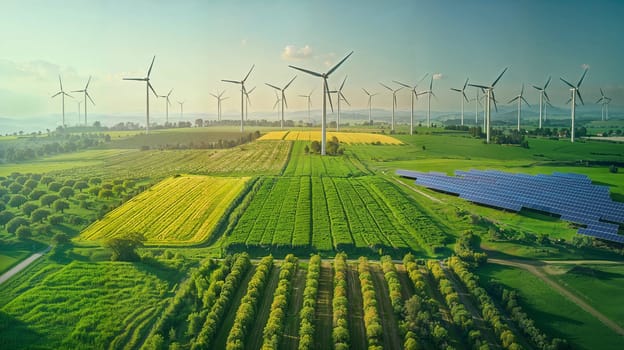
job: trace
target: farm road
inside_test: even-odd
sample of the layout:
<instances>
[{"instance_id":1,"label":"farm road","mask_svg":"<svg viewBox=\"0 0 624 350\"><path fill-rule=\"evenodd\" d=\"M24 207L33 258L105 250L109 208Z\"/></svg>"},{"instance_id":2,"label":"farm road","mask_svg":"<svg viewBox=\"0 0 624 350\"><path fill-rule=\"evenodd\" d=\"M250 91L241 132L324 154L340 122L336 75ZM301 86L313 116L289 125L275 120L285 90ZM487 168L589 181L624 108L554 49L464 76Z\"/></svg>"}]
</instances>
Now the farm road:
<instances>
[{"instance_id":1,"label":"farm road","mask_svg":"<svg viewBox=\"0 0 624 350\"><path fill-rule=\"evenodd\" d=\"M492 263L520 268L526 270L543 281L559 293L596 318L619 335L624 336L624 329L603 314L559 284L549 278L541 269L534 265L511 260L493 259L489 258L488 261Z\"/></svg>"},{"instance_id":2,"label":"farm road","mask_svg":"<svg viewBox=\"0 0 624 350\"><path fill-rule=\"evenodd\" d=\"M0 285L6 281L15 275L20 272L28 266L33 262L51 250L53 248L49 245L46 249L38 253L32 255L18 264L8 271L0 276Z\"/></svg>"}]
</instances>

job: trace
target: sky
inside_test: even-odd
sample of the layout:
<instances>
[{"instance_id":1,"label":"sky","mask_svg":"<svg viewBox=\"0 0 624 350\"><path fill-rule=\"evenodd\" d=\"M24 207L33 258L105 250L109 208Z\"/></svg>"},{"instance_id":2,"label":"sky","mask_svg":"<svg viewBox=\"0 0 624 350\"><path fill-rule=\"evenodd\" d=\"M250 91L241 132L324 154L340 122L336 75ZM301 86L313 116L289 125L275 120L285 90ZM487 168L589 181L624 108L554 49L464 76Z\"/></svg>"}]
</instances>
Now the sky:
<instances>
[{"instance_id":1,"label":"sky","mask_svg":"<svg viewBox=\"0 0 624 350\"><path fill-rule=\"evenodd\" d=\"M466 78L475 83L491 83L504 67L510 67L496 89L498 99L506 101L518 94L522 84L526 84L525 98L534 106L538 100L538 93L529 84L543 85L549 75L553 78L548 92L554 105L565 106L569 93L558 77L577 82L585 66L590 68L581 89L585 102L593 108L601 87L612 100L611 109L624 107L624 48L620 37L624 30L624 1L536 0L486 0L464 1L437 0L353 1L302 0L294 1L224 1L98 0L66 1L3 0L0 15L0 118L27 120L49 115L57 119L61 112L61 98L49 98L59 90L58 74L62 76L65 91L82 89L91 75L89 90L96 104L87 108L98 117L145 114L145 83L122 81L122 77L145 77L152 57L156 57L151 77L153 86L160 95L172 89L170 115L179 113L178 101L185 101L184 114L216 113L216 100L209 94L225 90L224 113L233 116L240 112L240 89L235 85L224 83L220 79L240 80L255 65L246 85L248 89L257 86L251 97L250 114L271 111L275 100L274 91L264 83L281 86L297 75L286 95L290 111L307 109L305 99L298 96L314 90L312 98L313 109L320 108L322 80L288 68L293 65L323 72L350 52L355 52L328 80L333 89L348 75L344 93L354 110L366 109L368 99L361 89L379 93L372 102L375 108L391 109L391 95L379 82L397 88L392 79L414 85L425 73L435 77L433 88L436 96L430 108L435 111L459 111L460 96L449 88L460 87ZM165 114L165 101L150 99L151 113L157 122ZM66 99L66 118L77 119L77 101L82 95L74 93L75 100ZM398 110L410 110L410 95L406 90L398 94ZM425 98L416 103L416 110L426 110ZM428 77L418 90L427 88Z\"/></svg>"}]
</instances>

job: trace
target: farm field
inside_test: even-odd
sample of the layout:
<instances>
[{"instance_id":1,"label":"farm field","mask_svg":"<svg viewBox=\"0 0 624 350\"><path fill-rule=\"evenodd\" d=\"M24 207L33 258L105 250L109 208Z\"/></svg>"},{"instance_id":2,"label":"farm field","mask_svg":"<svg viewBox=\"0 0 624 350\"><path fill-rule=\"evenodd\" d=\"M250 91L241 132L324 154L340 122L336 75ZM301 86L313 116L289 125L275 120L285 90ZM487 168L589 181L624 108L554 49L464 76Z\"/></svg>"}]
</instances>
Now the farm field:
<instances>
[{"instance_id":1,"label":"farm field","mask_svg":"<svg viewBox=\"0 0 624 350\"><path fill-rule=\"evenodd\" d=\"M91 225L81 233L81 238L88 240L96 240L100 241L112 238L128 232L141 232L147 239L147 244L195 244L204 242L209 239L224 214L241 191L249 178L227 178L183 175L166 179L122 205Z\"/></svg>"},{"instance_id":2,"label":"farm field","mask_svg":"<svg viewBox=\"0 0 624 350\"><path fill-rule=\"evenodd\" d=\"M292 150L289 161L284 171L284 176L299 176L306 175L316 177L324 176L341 177L350 177L368 175L372 174L355 155L345 155L341 157L322 157L318 155L310 154L306 154L304 150L308 144L304 142L295 142L292 147Z\"/></svg>"},{"instance_id":3,"label":"farm field","mask_svg":"<svg viewBox=\"0 0 624 350\"><path fill-rule=\"evenodd\" d=\"M381 134L350 132L335 132L327 131L327 138L328 141L335 137L341 142L347 144L372 144L377 143L382 144L399 145L403 143L394 137ZM308 142L317 141L321 142L321 133L318 129L314 131L283 131L269 132L261 137L259 140L277 140L300 141Z\"/></svg>"}]
</instances>

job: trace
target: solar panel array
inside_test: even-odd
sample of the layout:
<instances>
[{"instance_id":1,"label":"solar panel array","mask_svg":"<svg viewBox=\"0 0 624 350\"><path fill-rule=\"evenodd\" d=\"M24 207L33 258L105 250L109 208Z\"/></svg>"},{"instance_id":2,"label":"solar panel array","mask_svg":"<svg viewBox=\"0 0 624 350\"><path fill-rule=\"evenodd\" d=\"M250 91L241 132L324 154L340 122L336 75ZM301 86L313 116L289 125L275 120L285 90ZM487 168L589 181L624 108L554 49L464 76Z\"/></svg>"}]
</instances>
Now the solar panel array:
<instances>
[{"instance_id":1,"label":"solar panel array","mask_svg":"<svg viewBox=\"0 0 624 350\"><path fill-rule=\"evenodd\" d=\"M535 175L508 173L495 170L485 170L455 171L455 176L448 176L444 173L432 172L427 173L402 170L398 170L396 175L416 179L416 184L436 190L456 194L461 198L477 203L519 212L523 207L559 215L561 219L585 226L579 229L578 233L624 244L624 235L618 234L619 225L624 225L624 203L615 202L611 200L608 186L593 185L591 181L586 175L555 172L551 175Z\"/></svg>"}]
</instances>

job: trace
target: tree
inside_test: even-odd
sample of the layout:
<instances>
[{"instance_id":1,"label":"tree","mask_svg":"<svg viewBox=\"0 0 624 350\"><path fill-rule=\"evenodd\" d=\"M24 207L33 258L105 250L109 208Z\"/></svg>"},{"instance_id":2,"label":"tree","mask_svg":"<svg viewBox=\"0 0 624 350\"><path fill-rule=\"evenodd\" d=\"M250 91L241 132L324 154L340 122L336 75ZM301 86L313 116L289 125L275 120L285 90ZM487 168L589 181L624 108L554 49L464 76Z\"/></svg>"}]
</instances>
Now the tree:
<instances>
[{"instance_id":1,"label":"tree","mask_svg":"<svg viewBox=\"0 0 624 350\"><path fill-rule=\"evenodd\" d=\"M21 184L17 183L11 183L8 187L10 193L15 194L19 193L22 189L23 187Z\"/></svg>"},{"instance_id":2,"label":"tree","mask_svg":"<svg viewBox=\"0 0 624 350\"><path fill-rule=\"evenodd\" d=\"M40 198L41 204L42 206L46 206L50 207L52 203L60 198L58 195L54 194L46 194Z\"/></svg>"},{"instance_id":3,"label":"tree","mask_svg":"<svg viewBox=\"0 0 624 350\"><path fill-rule=\"evenodd\" d=\"M98 185L102 183L102 179L100 178L94 177L96 178L93 178L89 179L89 184L94 185Z\"/></svg>"},{"instance_id":4,"label":"tree","mask_svg":"<svg viewBox=\"0 0 624 350\"><path fill-rule=\"evenodd\" d=\"M53 178L48 176L45 176L41 178L41 182L43 185L47 185L53 182L54 180Z\"/></svg>"},{"instance_id":5,"label":"tree","mask_svg":"<svg viewBox=\"0 0 624 350\"><path fill-rule=\"evenodd\" d=\"M57 192L62 188L62 184L58 182L53 182L48 185L48 189L51 191Z\"/></svg>"},{"instance_id":6,"label":"tree","mask_svg":"<svg viewBox=\"0 0 624 350\"><path fill-rule=\"evenodd\" d=\"M614 165L611 165L609 168L610 173L616 173L618 172L618 168Z\"/></svg>"},{"instance_id":7,"label":"tree","mask_svg":"<svg viewBox=\"0 0 624 350\"><path fill-rule=\"evenodd\" d=\"M108 199L113 196L113 194L112 190L103 188L103 189L100 190L98 196L100 198L104 198Z\"/></svg>"},{"instance_id":8,"label":"tree","mask_svg":"<svg viewBox=\"0 0 624 350\"><path fill-rule=\"evenodd\" d=\"M18 208L23 204L27 202L27 198L24 196L20 194L16 194L11 197L7 205Z\"/></svg>"},{"instance_id":9,"label":"tree","mask_svg":"<svg viewBox=\"0 0 624 350\"><path fill-rule=\"evenodd\" d=\"M29 226L19 226L16 231L16 235L18 238L19 239L23 241L28 239L32 236L32 232Z\"/></svg>"},{"instance_id":10,"label":"tree","mask_svg":"<svg viewBox=\"0 0 624 350\"><path fill-rule=\"evenodd\" d=\"M22 211L26 216L30 216L32 212L38 208L39 208L35 203L29 202L27 203L25 203L22 207Z\"/></svg>"},{"instance_id":11,"label":"tree","mask_svg":"<svg viewBox=\"0 0 624 350\"><path fill-rule=\"evenodd\" d=\"M5 226L9 221L15 217L15 216L12 212L4 210L0 212L0 225Z\"/></svg>"},{"instance_id":12,"label":"tree","mask_svg":"<svg viewBox=\"0 0 624 350\"><path fill-rule=\"evenodd\" d=\"M27 226L31 223L28 220L22 217L15 217L9 221L6 225L6 228L9 233L16 233L17 229L21 226Z\"/></svg>"},{"instance_id":13,"label":"tree","mask_svg":"<svg viewBox=\"0 0 624 350\"><path fill-rule=\"evenodd\" d=\"M113 192L118 196L125 192L125 187L121 185L115 185L112 189Z\"/></svg>"},{"instance_id":14,"label":"tree","mask_svg":"<svg viewBox=\"0 0 624 350\"><path fill-rule=\"evenodd\" d=\"M44 208L40 208L33 211L30 216L31 216L31 221L40 223L50 215L50 211Z\"/></svg>"},{"instance_id":15,"label":"tree","mask_svg":"<svg viewBox=\"0 0 624 350\"><path fill-rule=\"evenodd\" d=\"M73 188L81 192L85 189L89 187L89 186L86 181L79 181L74 184Z\"/></svg>"},{"instance_id":16,"label":"tree","mask_svg":"<svg viewBox=\"0 0 624 350\"><path fill-rule=\"evenodd\" d=\"M310 146L311 152L316 153L320 153L321 149L321 144L317 141L313 141Z\"/></svg>"},{"instance_id":17,"label":"tree","mask_svg":"<svg viewBox=\"0 0 624 350\"><path fill-rule=\"evenodd\" d=\"M61 233L56 233L52 239L52 240L57 246L68 245L71 241L69 236L65 233Z\"/></svg>"},{"instance_id":18,"label":"tree","mask_svg":"<svg viewBox=\"0 0 624 350\"><path fill-rule=\"evenodd\" d=\"M140 233L133 232L121 236L110 239L104 245L113 251L111 258L112 261L137 261L140 257L135 250L143 246L146 239L144 235Z\"/></svg>"},{"instance_id":19,"label":"tree","mask_svg":"<svg viewBox=\"0 0 624 350\"><path fill-rule=\"evenodd\" d=\"M24 185L26 187L31 189L31 190L38 186L38 182L35 180L31 179L27 181L26 181Z\"/></svg>"},{"instance_id":20,"label":"tree","mask_svg":"<svg viewBox=\"0 0 624 350\"><path fill-rule=\"evenodd\" d=\"M38 200L44 195L48 192L39 189L35 189L30 193L29 198L32 200Z\"/></svg>"},{"instance_id":21,"label":"tree","mask_svg":"<svg viewBox=\"0 0 624 350\"><path fill-rule=\"evenodd\" d=\"M67 186L63 186L59 191L59 194L61 197L66 199L74 195L74 191L71 187Z\"/></svg>"},{"instance_id":22,"label":"tree","mask_svg":"<svg viewBox=\"0 0 624 350\"><path fill-rule=\"evenodd\" d=\"M52 208L57 212L61 211L59 212L63 213L64 211L64 210L69 208L69 202L66 202L68 201L61 199L59 199L54 202L53 201Z\"/></svg>"},{"instance_id":23,"label":"tree","mask_svg":"<svg viewBox=\"0 0 624 350\"><path fill-rule=\"evenodd\" d=\"M76 182L75 180L70 179L63 181L63 186L72 187L73 187Z\"/></svg>"}]
</instances>

